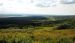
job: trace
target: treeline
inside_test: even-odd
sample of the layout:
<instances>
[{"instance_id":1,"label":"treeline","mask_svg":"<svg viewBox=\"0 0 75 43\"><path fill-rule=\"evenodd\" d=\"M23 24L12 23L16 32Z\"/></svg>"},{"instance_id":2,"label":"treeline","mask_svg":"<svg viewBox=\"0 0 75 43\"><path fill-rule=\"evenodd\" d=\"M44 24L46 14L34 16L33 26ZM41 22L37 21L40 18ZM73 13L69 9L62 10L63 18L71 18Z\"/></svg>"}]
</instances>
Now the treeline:
<instances>
[{"instance_id":1,"label":"treeline","mask_svg":"<svg viewBox=\"0 0 75 43\"><path fill-rule=\"evenodd\" d=\"M63 22L61 21L29 21L25 22L27 21L23 22L19 22L19 21L13 23L13 21L7 22L9 21L4 21L6 22L2 22L0 25L0 29L6 29L12 27L18 27L19 29L23 29L24 26L26 28L31 27L35 27L42 26L46 26L51 27L57 24L59 24Z\"/></svg>"}]
</instances>

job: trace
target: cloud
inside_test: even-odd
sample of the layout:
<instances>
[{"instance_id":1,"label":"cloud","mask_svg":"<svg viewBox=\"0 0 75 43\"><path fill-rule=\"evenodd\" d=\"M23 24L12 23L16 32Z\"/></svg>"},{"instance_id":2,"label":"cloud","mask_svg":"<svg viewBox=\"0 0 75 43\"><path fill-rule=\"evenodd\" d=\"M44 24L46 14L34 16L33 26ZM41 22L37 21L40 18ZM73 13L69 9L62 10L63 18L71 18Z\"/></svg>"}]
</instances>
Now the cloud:
<instances>
[{"instance_id":1,"label":"cloud","mask_svg":"<svg viewBox=\"0 0 75 43\"><path fill-rule=\"evenodd\" d=\"M0 6L4 5L2 4L4 3L0 2Z\"/></svg>"},{"instance_id":2,"label":"cloud","mask_svg":"<svg viewBox=\"0 0 75 43\"><path fill-rule=\"evenodd\" d=\"M75 0L62 0L61 3L64 4L75 4Z\"/></svg>"},{"instance_id":3,"label":"cloud","mask_svg":"<svg viewBox=\"0 0 75 43\"><path fill-rule=\"evenodd\" d=\"M4 4L0 3L0 7L1 6Z\"/></svg>"},{"instance_id":4,"label":"cloud","mask_svg":"<svg viewBox=\"0 0 75 43\"><path fill-rule=\"evenodd\" d=\"M34 5L37 7L51 7L56 6L56 4L48 3L38 3Z\"/></svg>"},{"instance_id":5,"label":"cloud","mask_svg":"<svg viewBox=\"0 0 75 43\"><path fill-rule=\"evenodd\" d=\"M58 5L57 4L57 0L35 0L37 1L33 1L34 6L39 7L50 7Z\"/></svg>"},{"instance_id":6,"label":"cloud","mask_svg":"<svg viewBox=\"0 0 75 43\"><path fill-rule=\"evenodd\" d=\"M2 5L0 2L0 6L2 6L3 5L3 6L8 8L8 7L12 8L13 7L52 7L57 5L57 0L5 0L5 2L4 0Z\"/></svg>"}]
</instances>

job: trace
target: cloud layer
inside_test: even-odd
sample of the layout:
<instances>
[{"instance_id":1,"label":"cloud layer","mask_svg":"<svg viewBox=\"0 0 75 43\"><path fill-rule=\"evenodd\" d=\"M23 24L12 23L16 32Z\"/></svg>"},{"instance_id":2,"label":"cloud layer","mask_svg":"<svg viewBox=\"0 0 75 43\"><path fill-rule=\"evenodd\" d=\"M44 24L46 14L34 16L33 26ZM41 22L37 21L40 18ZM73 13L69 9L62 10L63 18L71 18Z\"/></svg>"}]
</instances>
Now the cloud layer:
<instances>
[{"instance_id":1,"label":"cloud layer","mask_svg":"<svg viewBox=\"0 0 75 43\"><path fill-rule=\"evenodd\" d=\"M33 2L34 6L41 7L51 7L57 5L58 1L59 0L33 0Z\"/></svg>"},{"instance_id":2,"label":"cloud layer","mask_svg":"<svg viewBox=\"0 0 75 43\"><path fill-rule=\"evenodd\" d=\"M64 4L75 4L75 0L61 0L61 3Z\"/></svg>"},{"instance_id":3,"label":"cloud layer","mask_svg":"<svg viewBox=\"0 0 75 43\"><path fill-rule=\"evenodd\" d=\"M72 0L0 0L0 14L75 14L75 3L74 5L75 1L74 0L70 1Z\"/></svg>"},{"instance_id":4,"label":"cloud layer","mask_svg":"<svg viewBox=\"0 0 75 43\"><path fill-rule=\"evenodd\" d=\"M30 7L28 6L33 7L51 7L55 6L59 4L74 4L75 2L75 0L0 0L0 6L4 5L11 6L17 6L21 5L23 6L27 6Z\"/></svg>"}]
</instances>

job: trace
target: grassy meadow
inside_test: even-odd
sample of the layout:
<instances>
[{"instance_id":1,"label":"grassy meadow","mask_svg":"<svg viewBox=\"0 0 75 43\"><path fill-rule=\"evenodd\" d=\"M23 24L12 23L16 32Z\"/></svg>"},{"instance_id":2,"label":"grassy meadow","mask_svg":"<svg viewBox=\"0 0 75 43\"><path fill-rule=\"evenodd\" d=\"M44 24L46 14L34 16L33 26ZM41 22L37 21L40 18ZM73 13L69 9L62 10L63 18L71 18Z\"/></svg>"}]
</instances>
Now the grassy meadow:
<instances>
[{"instance_id":1,"label":"grassy meadow","mask_svg":"<svg viewBox=\"0 0 75 43\"><path fill-rule=\"evenodd\" d=\"M45 28L37 29L4 29L6 30L2 29L0 31L0 43L75 43L75 29L67 29L61 30L51 29L52 27L43 27ZM48 29L46 28L50 28Z\"/></svg>"}]
</instances>

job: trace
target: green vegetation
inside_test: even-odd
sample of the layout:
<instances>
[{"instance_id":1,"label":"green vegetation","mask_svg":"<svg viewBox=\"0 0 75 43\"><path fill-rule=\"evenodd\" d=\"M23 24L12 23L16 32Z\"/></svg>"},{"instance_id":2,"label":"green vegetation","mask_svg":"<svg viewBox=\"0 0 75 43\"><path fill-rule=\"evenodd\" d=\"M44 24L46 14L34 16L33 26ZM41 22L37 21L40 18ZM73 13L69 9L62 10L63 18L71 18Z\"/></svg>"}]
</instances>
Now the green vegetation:
<instances>
[{"instance_id":1,"label":"green vegetation","mask_svg":"<svg viewBox=\"0 0 75 43\"><path fill-rule=\"evenodd\" d=\"M40 17L34 18L36 17L32 18L34 17L27 17L23 18L25 17L19 18L0 18L0 43L75 43L75 22L74 24L75 20L74 17L75 19L75 17L71 16L66 17L68 16L63 17L65 16L61 16L49 17L47 15L46 19L45 17Z\"/></svg>"},{"instance_id":2,"label":"green vegetation","mask_svg":"<svg viewBox=\"0 0 75 43\"><path fill-rule=\"evenodd\" d=\"M71 29L59 30L54 30L46 29L47 27L44 29L32 29L30 30L26 29L28 30L22 29L13 29L9 30L11 29L5 29L7 30L1 29L0 32L0 43L75 43L75 29Z\"/></svg>"}]
</instances>

